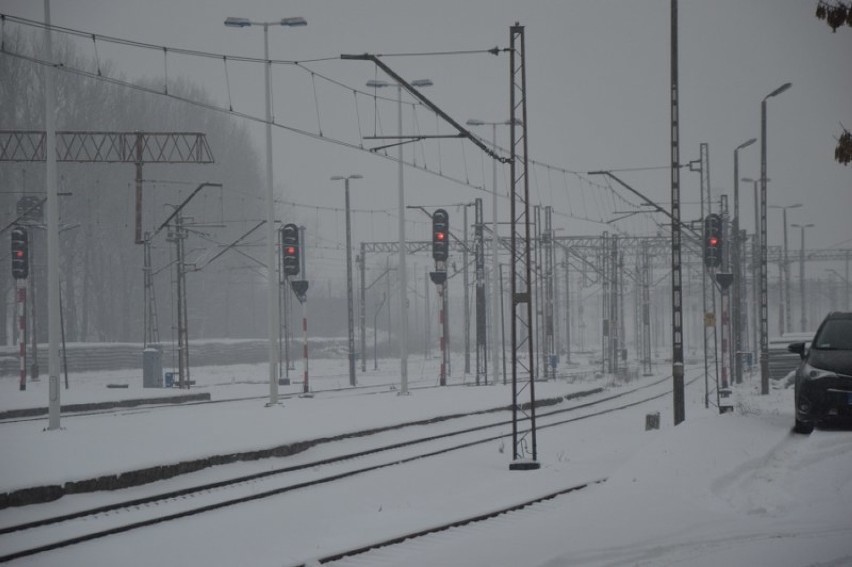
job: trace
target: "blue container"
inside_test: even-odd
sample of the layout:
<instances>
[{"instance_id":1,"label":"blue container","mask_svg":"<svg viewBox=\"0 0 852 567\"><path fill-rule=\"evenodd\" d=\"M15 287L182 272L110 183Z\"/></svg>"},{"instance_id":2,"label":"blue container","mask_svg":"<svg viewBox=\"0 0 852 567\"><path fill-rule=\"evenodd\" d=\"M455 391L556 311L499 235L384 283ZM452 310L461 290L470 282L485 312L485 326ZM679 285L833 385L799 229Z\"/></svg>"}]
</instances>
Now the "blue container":
<instances>
[{"instance_id":1,"label":"blue container","mask_svg":"<svg viewBox=\"0 0 852 567\"><path fill-rule=\"evenodd\" d=\"M174 373L172 372L166 372L165 375L165 382L164 386L167 388L173 388L174 386Z\"/></svg>"}]
</instances>

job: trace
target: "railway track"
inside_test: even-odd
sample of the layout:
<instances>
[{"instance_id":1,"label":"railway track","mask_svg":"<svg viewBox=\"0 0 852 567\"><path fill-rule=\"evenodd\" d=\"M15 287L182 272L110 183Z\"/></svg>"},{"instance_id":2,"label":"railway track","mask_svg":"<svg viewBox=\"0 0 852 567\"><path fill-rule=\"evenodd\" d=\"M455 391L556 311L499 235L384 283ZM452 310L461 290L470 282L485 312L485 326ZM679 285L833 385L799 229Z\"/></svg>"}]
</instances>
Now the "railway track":
<instances>
[{"instance_id":1,"label":"railway track","mask_svg":"<svg viewBox=\"0 0 852 567\"><path fill-rule=\"evenodd\" d=\"M452 529L462 528L526 509L537 504L551 500L586 488L593 485L605 483L608 479L604 477L573 485L493 511L468 517L397 536L349 550L328 555L313 560L310 566L306 563L299 563L290 567L309 567L317 564L332 563L389 547L405 542L405 541L437 534Z\"/></svg>"},{"instance_id":2,"label":"railway track","mask_svg":"<svg viewBox=\"0 0 852 567\"><path fill-rule=\"evenodd\" d=\"M493 415L479 412L475 414L461 414L444 421L446 431L428 436L411 436L405 440L376 445L366 450L342 453L326 458L201 485L64 514L0 528L0 549L6 550L0 557L0 563L155 525L296 491L329 484L351 477L499 440L511 436L506 430L512 421L507 419L495 420ZM540 429L560 426L576 421L597 417L649 402L671 394L662 385L669 381L667 377L650 383L613 393L604 392L592 399L566 407L548 408L538 413L536 426ZM391 545L396 537L351 551L353 555L378 546ZM561 492L569 492L582 487L575 485ZM556 497L558 493L538 497L544 499ZM523 507L535 501L530 500L517 505ZM465 521L483 521L484 517ZM418 532L404 537L418 537Z\"/></svg>"}]
</instances>

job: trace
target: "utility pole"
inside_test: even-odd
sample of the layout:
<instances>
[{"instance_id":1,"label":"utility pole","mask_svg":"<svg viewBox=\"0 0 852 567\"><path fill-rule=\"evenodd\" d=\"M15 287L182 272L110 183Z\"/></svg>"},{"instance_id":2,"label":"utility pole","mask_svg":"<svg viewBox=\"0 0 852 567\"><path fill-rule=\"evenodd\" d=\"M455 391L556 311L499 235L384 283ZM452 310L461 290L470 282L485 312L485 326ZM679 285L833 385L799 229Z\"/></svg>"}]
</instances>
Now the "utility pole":
<instances>
[{"instance_id":1,"label":"utility pole","mask_svg":"<svg viewBox=\"0 0 852 567\"><path fill-rule=\"evenodd\" d=\"M680 199L679 110L678 45L678 7L677 0L671 0L671 81L670 85L671 105L671 168L672 236L671 240L672 252L671 256L672 272L671 278L672 288L672 360L674 425L679 425L685 418L684 363L683 350L682 299Z\"/></svg>"},{"instance_id":2,"label":"utility pole","mask_svg":"<svg viewBox=\"0 0 852 567\"><path fill-rule=\"evenodd\" d=\"M721 266L721 272L716 273L716 279L721 291L721 358L722 362L721 375L721 395L726 397L730 395L731 355L730 285L730 278L734 277L730 272L730 264L729 259L730 245L722 249ZM723 235L728 233L729 220L727 195L720 195L720 214L722 221L721 231ZM721 241L726 242L730 240L724 235ZM719 410L723 410L721 404Z\"/></svg>"},{"instance_id":3,"label":"utility pole","mask_svg":"<svg viewBox=\"0 0 852 567\"><path fill-rule=\"evenodd\" d=\"M59 360L60 323L59 318L59 214L57 168L56 141L57 134L55 126L56 114L54 79L54 70L51 65L44 68L45 86L45 147L47 212L48 298L48 332L49 338L48 361L49 389L49 421L47 430L60 430L60 416L61 412L59 378L60 365ZM50 0L44 0L45 24L45 43L48 60L52 60L53 56L50 10Z\"/></svg>"},{"instance_id":4,"label":"utility pole","mask_svg":"<svg viewBox=\"0 0 852 567\"><path fill-rule=\"evenodd\" d=\"M739 150L748 147L756 142L756 138L751 138L734 149L734 192L732 238L731 242L732 250L731 258L732 272L734 277L733 288L733 350L735 354L734 377L734 382L738 384L742 383L743 319L742 311L743 305L742 295L744 290L742 283L744 273L741 268L742 264L741 259L744 255L743 242L740 237L739 190Z\"/></svg>"},{"instance_id":5,"label":"utility pole","mask_svg":"<svg viewBox=\"0 0 852 567\"><path fill-rule=\"evenodd\" d=\"M346 247L346 267L347 301L348 349L348 362L350 386L355 386L357 382L355 367L354 309L353 303L354 301L352 265L351 227L350 210L350 193L349 188L351 179L363 179L362 175L358 174L354 174L346 176L335 175L331 177L331 181L340 180L344 181L345 203Z\"/></svg>"},{"instance_id":6,"label":"utility pole","mask_svg":"<svg viewBox=\"0 0 852 567\"><path fill-rule=\"evenodd\" d=\"M571 313L571 290L570 277L571 275L568 250L567 247L564 251L565 279L565 336L566 358L566 364L571 364L571 338L572 340L571 325L572 320Z\"/></svg>"},{"instance_id":7,"label":"utility pole","mask_svg":"<svg viewBox=\"0 0 852 567\"><path fill-rule=\"evenodd\" d=\"M642 358L643 376L650 376L652 372L651 345L650 310L650 299L651 265L649 252L647 242L643 243L641 255L642 259L641 280L642 292L641 290L642 310ZM702 280L705 278L702 273Z\"/></svg>"},{"instance_id":8,"label":"utility pole","mask_svg":"<svg viewBox=\"0 0 852 567\"><path fill-rule=\"evenodd\" d=\"M542 307L542 317L544 329L544 346L543 350L545 358L545 377L549 376L555 380L556 374L556 348L554 332L554 311L553 307L554 301L554 288L553 284L554 276L553 247L552 206L544 206L544 228L542 242L543 266L543 292L544 299Z\"/></svg>"},{"instance_id":9,"label":"utility pole","mask_svg":"<svg viewBox=\"0 0 852 567\"><path fill-rule=\"evenodd\" d=\"M359 309L360 331L361 359L361 369L362 373L366 372L366 273L365 250L364 242L360 243L360 253L355 260L358 262L360 273L360 298ZM375 324L374 326L374 336L376 333Z\"/></svg>"},{"instance_id":10,"label":"utility pole","mask_svg":"<svg viewBox=\"0 0 852 567\"><path fill-rule=\"evenodd\" d=\"M619 273L618 259L619 257L618 236L614 234L611 238L610 271L612 281L610 288L611 295L609 305L610 309L609 318L609 337L608 354L610 361L610 369L613 375L617 375L619 368L619 358L618 354L619 340L619 287L618 283Z\"/></svg>"},{"instance_id":11,"label":"utility pole","mask_svg":"<svg viewBox=\"0 0 852 567\"><path fill-rule=\"evenodd\" d=\"M800 298L801 309L800 326L800 332L807 332L807 321L806 310L807 312L806 297L805 268L805 228L813 227L815 224L809 223L807 224L792 224L791 226L800 228L801 232L799 264Z\"/></svg>"},{"instance_id":12,"label":"utility pole","mask_svg":"<svg viewBox=\"0 0 852 567\"><path fill-rule=\"evenodd\" d=\"M174 228L167 239L175 244L176 257L175 270L177 313L178 361L179 389L186 389L190 388L188 341L188 323L186 299L184 243L187 234L183 226L183 216L178 208L174 220Z\"/></svg>"},{"instance_id":13,"label":"utility pole","mask_svg":"<svg viewBox=\"0 0 852 567\"><path fill-rule=\"evenodd\" d=\"M485 260L483 223L483 204L481 198L476 198L475 203L475 224L474 233L475 265L475 297L476 331L475 335L476 347L476 384L480 384L481 379L488 384L487 357L486 307L485 286Z\"/></svg>"},{"instance_id":14,"label":"utility pole","mask_svg":"<svg viewBox=\"0 0 852 567\"><path fill-rule=\"evenodd\" d=\"M30 262L30 276L28 280L30 291L31 323L31 341L32 363L30 367L30 376L33 381L39 381L38 346L38 338L37 297L37 288L35 275L38 267L35 259L41 256L36 253L35 232L33 229L29 234Z\"/></svg>"},{"instance_id":15,"label":"utility pole","mask_svg":"<svg viewBox=\"0 0 852 567\"><path fill-rule=\"evenodd\" d=\"M151 234L146 231L143 241L143 258L144 306L144 320L143 349L150 346L159 345L159 331L155 297L154 293L152 261L151 256Z\"/></svg>"},{"instance_id":16,"label":"utility pole","mask_svg":"<svg viewBox=\"0 0 852 567\"><path fill-rule=\"evenodd\" d=\"M469 288L469 274L468 267L469 263L468 240L468 204L462 205L463 211L463 250L462 254L463 272L463 287L464 291L463 295L464 313L463 319L464 323L464 375L470 374L470 311Z\"/></svg>"},{"instance_id":17,"label":"utility pole","mask_svg":"<svg viewBox=\"0 0 852 567\"><path fill-rule=\"evenodd\" d=\"M511 295L512 308L511 319L512 347L512 406L513 458L509 470L528 470L541 468L538 461L535 402L535 366L532 267L529 182L528 159L526 71L524 27L516 23L510 29L510 129L511 151L510 168L511 190ZM518 413L523 413L529 427L526 432L518 432ZM529 396L528 410L524 408L518 398L527 392ZM521 333L527 332L526 340L521 340ZM519 356L522 349L526 351L526 356ZM519 366L525 376L519 376ZM522 228L524 234L517 232ZM525 359L527 367L523 368Z\"/></svg>"},{"instance_id":18,"label":"utility pole","mask_svg":"<svg viewBox=\"0 0 852 567\"><path fill-rule=\"evenodd\" d=\"M601 245L600 258L602 286L601 295L602 341L601 346L602 373L607 374L612 372L612 362L609 355L610 347L610 339L612 323L611 318L611 309L610 305L611 299L611 264L608 259L609 255L609 236L607 231L604 231L601 240Z\"/></svg>"},{"instance_id":19,"label":"utility pole","mask_svg":"<svg viewBox=\"0 0 852 567\"><path fill-rule=\"evenodd\" d=\"M760 240L761 253L760 264L761 268L760 279L760 357L761 395L769 395L769 364L768 341L768 265L767 210L768 206L767 199L767 122L766 118L767 100L784 92L792 85L788 82L773 91L762 99L761 104L761 162L760 185Z\"/></svg>"}]
</instances>

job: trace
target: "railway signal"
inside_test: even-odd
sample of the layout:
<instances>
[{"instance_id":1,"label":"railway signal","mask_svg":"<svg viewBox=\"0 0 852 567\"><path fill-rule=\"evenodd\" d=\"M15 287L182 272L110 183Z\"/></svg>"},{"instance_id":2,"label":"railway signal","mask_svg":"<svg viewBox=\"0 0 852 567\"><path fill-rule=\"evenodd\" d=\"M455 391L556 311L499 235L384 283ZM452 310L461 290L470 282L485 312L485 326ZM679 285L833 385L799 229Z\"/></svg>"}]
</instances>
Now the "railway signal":
<instances>
[{"instance_id":1,"label":"railway signal","mask_svg":"<svg viewBox=\"0 0 852 567\"><path fill-rule=\"evenodd\" d=\"M707 268L717 268L722 264L723 246L723 234L722 219L720 215L716 214L709 214L705 217L704 226L704 263Z\"/></svg>"},{"instance_id":2,"label":"railway signal","mask_svg":"<svg viewBox=\"0 0 852 567\"><path fill-rule=\"evenodd\" d=\"M15 279L24 279L28 277L29 260L28 239L28 233L25 228L17 227L11 231L12 274Z\"/></svg>"},{"instance_id":3,"label":"railway signal","mask_svg":"<svg viewBox=\"0 0 852 567\"><path fill-rule=\"evenodd\" d=\"M299 274L300 268L300 252L299 229L297 225L290 223L283 226L281 230L281 235L283 262L282 264L284 274L288 276L294 276Z\"/></svg>"},{"instance_id":4,"label":"railway signal","mask_svg":"<svg viewBox=\"0 0 852 567\"><path fill-rule=\"evenodd\" d=\"M448 214L446 210L442 209L436 209L432 215L432 255L434 260L439 261L446 261L448 257L449 240L448 225Z\"/></svg>"}]
</instances>

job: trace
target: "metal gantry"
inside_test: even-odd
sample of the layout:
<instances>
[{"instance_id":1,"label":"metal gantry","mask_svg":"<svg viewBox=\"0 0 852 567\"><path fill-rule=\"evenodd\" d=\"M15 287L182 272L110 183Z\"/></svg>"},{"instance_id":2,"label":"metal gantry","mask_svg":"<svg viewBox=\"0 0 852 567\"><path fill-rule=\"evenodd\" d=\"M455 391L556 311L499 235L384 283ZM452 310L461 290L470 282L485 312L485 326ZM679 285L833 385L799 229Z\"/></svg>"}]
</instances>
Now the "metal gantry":
<instances>
[{"instance_id":1,"label":"metal gantry","mask_svg":"<svg viewBox=\"0 0 852 567\"><path fill-rule=\"evenodd\" d=\"M556 351L547 349L549 320L556 324L555 310L574 311L567 317L566 338L570 338L571 324L580 329L571 340L575 344L582 344L582 319L591 310L600 314L601 326L608 330L601 342L603 371L616 376L631 369L634 360L643 374L653 372L653 351L662 345L655 339L666 326L663 320L667 315L660 293L665 293L659 287L661 280L655 282L654 271L667 276L671 239L667 236L628 236L606 233L596 236L554 236L554 227L547 224L547 209L543 206L535 213L541 215L540 222L534 224L537 233L529 242L537 257L532 276L533 300L539 299L532 320L534 350L532 360L543 366ZM708 401L716 386L721 361L718 356L717 325L729 317L717 312L716 284L712 280L706 287L707 306L703 308L699 294L684 286L685 339L696 346L695 351L700 354L702 338L706 338L706 350L708 385L706 389ZM577 277L578 284L564 307L547 300L553 276L545 251L548 246L563 248L566 277ZM698 247L692 240L685 239L682 263L684 270L684 285L696 289L714 273L706 269ZM709 160L706 147L703 151L702 180L704 210L726 211L725 207L707 198ZM363 243L359 262L371 253L396 254L397 242ZM844 250L805 250L807 260L844 260L849 252ZM428 251L430 242L407 242L407 253ZM783 262L782 246L769 247L769 259L776 264ZM464 252L463 240L452 240L452 246L456 253ZM498 238L499 245L510 251L511 237ZM526 243L523 235L516 234L516 245L519 249ZM726 376L731 376L732 361L727 361ZM747 250L741 261L750 262L751 252ZM476 245L469 248L474 251L473 266L477 264ZM625 270L625 266L634 262L637 269ZM705 314L709 315L710 324L703 325ZM476 288L476 282L471 277L470 287ZM565 284L563 294L572 290ZM624 359L627 352L632 353L632 358ZM565 345L560 344L560 353L565 351ZM734 355L729 348L724 356ZM362 338L367 336L362 324ZM546 375L541 370L537 380ZM527 342L520 344L526 352ZM548 367L548 378L553 374ZM633 329L632 335L624 329Z\"/></svg>"},{"instance_id":2,"label":"metal gantry","mask_svg":"<svg viewBox=\"0 0 852 567\"><path fill-rule=\"evenodd\" d=\"M143 243L142 226L142 166L147 163L193 164L209 164L215 162L204 133L193 132L126 132L104 131L58 131L56 135L56 147L57 161L80 163L132 163L136 166L135 189L135 243ZM45 131L0 130L0 161L44 161L46 152Z\"/></svg>"}]
</instances>

